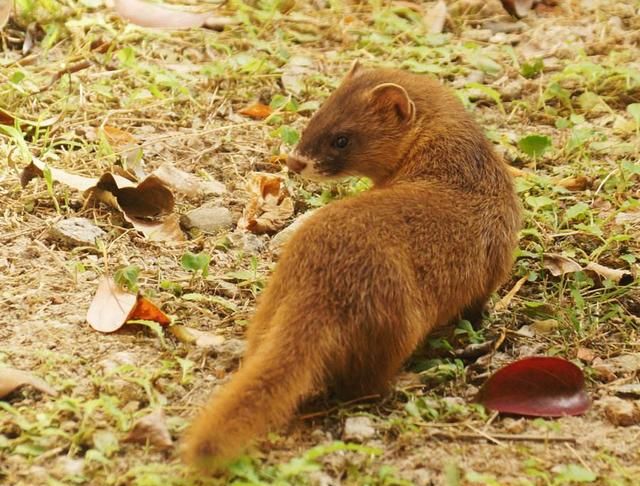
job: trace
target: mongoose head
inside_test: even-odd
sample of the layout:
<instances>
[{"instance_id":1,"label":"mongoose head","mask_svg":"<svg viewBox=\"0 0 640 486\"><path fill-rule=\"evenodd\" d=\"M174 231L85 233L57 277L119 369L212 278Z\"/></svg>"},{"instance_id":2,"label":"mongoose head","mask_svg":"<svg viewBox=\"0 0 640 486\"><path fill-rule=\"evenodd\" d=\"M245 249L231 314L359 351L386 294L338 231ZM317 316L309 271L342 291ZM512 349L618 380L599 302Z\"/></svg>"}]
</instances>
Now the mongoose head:
<instances>
[{"instance_id":1,"label":"mongoose head","mask_svg":"<svg viewBox=\"0 0 640 486\"><path fill-rule=\"evenodd\" d=\"M416 106L399 78L402 72L387 70L365 70L356 61L341 84L311 119L294 151L288 157L287 164L290 170L312 179L334 179L349 176L367 176L377 183L384 181L395 173L415 136Z\"/></svg>"}]
</instances>

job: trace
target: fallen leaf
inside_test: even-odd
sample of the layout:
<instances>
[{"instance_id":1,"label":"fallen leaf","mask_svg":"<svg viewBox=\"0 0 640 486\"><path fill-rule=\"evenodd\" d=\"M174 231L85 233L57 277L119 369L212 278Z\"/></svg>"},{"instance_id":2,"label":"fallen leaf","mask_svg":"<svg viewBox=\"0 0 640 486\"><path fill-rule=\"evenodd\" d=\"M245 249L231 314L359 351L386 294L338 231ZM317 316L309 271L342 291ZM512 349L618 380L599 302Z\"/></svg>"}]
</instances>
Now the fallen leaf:
<instances>
[{"instance_id":1,"label":"fallen leaf","mask_svg":"<svg viewBox=\"0 0 640 486\"><path fill-rule=\"evenodd\" d=\"M592 182L590 178L583 176L576 176L574 177L568 177L561 179L556 182L557 185L566 189L570 191L582 191L590 187L591 183Z\"/></svg>"},{"instance_id":2,"label":"fallen leaf","mask_svg":"<svg viewBox=\"0 0 640 486\"><path fill-rule=\"evenodd\" d=\"M517 18L522 18L526 16L530 12L534 5L535 0L501 0L502 5L508 13Z\"/></svg>"},{"instance_id":3,"label":"fallen leaf","mask_svg":"<svg viewBox=\"0 0 640 486\"><path fill-rule=\"evenodd\" d=\"M50 386L42 379L30 373L12 368L6 367L0 367L0 398L3 398L10 394L14 391L23 386L30 386L41 392L54 396L57 396L57 391Z\"/></svg>"},{"instance_id":4,"label":"fallen leaf","mask_svg":"<svg viewBox=\"0 0 640 486\"><path fill-rule=\"evenodd\" d=\"M305 88L304 78L312 74L316 71L313 60L307 57L301 56L293 56L283 68L281 79L283 85L288 92L298 96Z\"/></svg>"},{"instance_id":5,"label":"fallen leaf","mask_svg":"<svg viewBox=\"0 0 640 486\"><path fill-rule=\"evenodd\" d=\"M120 17L134 24L144 27L178 29L183 29L203 26L211 14L207 12L203 13L199 13L191 12L159 4L151 3L141 0L114 0L114 6L116 11Z\"/></svg>"},{"instance_id":6,"label":"fallen leaf","mask_svg":"<svg viewBox=\"0 0 640 486\"><path fill-rule=\"evenodd\" d=\"M127 317L127 321L132 320L144 320L153 321L163 325L168 325L171 323L171 319L154 304L143 296L139 294L136 300L136 305Z\"/></svg>"},{"instance_id":7,"label":"fallen leaf","mask_svg":"<svg viewBox=\"0 0 640 486\"><path fill-rule=\"evenodd\" d=\"M173 441L167 427L166 420L162 408L143 417L134 423L132 429L125 440L129 442L144 444L150 444L160 449L165 449L169 448L173 445Z\"/></svg>"},{"instance_id":8,"label":"fallen leaf","mask_svg":"<svg viewBox=\"0 0 640 486\"><path fill-rule=\"evenodd\" d=\"M15 119L13 115L8 112L4 110L0 109L0 124L5 125L13 126L15 122Z\"/></svg>"},{"instance_id":9,"label":"fallen leaf","mask_svg":"<svg viewBox=\"0 0 640 486\"><path fill-rule=\"evenodd\" d=\"M615 394L619 396L640 399L640 383L626 383L628 384L621 385L614 388Z\"/></svg>"},{"instance_id":10,"label":"fallen leaf","mask_svg":"<svg viewBox=\"0 0 640 486\"><path fill-rule=\"evenodd\" d=\"M261 120L266 118L272 114L272 110L270 106L262 104L263 103L256 102L238 111L241 114L247 116L251 118Z\"/></svg>"},{"instance_id":11,"label":"fallen leaf","mask_svg":"<svg viewBox=\"0 0 640 486\"><path fill-rule=\"evenodd\" d=\"M208 16L204 23L204 27L214 30L218 31L222 31L226 26L236 25L240 23L240 21L236 19L228 17L212 16Z\"/></svg>"},{"instance_id":12,"label":"fallen leaf","mask_svg":"<svg viewBox=\"0 0 640 486\"><path fill-rule=\"evenodd\" d=\"M424 23L429 33L436 34L443 32L444 27L447 15L447 7L444 0L440 0L429 8L424 18Z\"/></svg>"},{"instance_id":13,"label":"fallen leaf","mask_svg":"<svg viewBox=\"0 0 640 486\"><path fill-rule=\"evenodd\" d=\"M0 32L7 23L11 14L12 9L13 5L13 0L0 0Z\"/></svg>"},{"instance_id":14,"label":"fallen leaf","mask_svg":"<svg viewBox=\"0 0 640 486\"><path fill-rule=\"evenodd\" d=\"M170 318L144 296L132 294L121 289L111 277L103 276L100 280L96 293L89 307L86 320L94 330L106 333L110 333L118 330L129 320L144 320L153 321L165 326L171 323Z\"/></svg>"},{"instance_id":15,"label":"fallen leaf","mask_svg":"<svg viewBox=\"0 0 640 486\"><path fill-rule=\"evenodd\" d=\"M150 241L170 241L177 242L187 240L180 226L180 216L176 214L172 214L159 221L150 221L134 218L128 218L125 214L125 219L130 222L135 229L140 232Z\"/></svg>"},{"instance_id":16,"label":"fallen leaf","mask_svg":"<svg viewBox=\"0 0 640 486\"><path fill-rule=\"evenodd\" d=\"M58 169L54 167L48 166L53 180L64 184L74 189L81 191L85 191L93 186L97 183L97 179L74 174ZM38 177L43 178L43 171L48 165L33 156L31 163L24 168L21 174L20 179L22 187L25 187L31 179Z\"/></svg>"},{"instance_id":17,"label":"fallen leaf","mask_svg":"<svg viewBox=\"0 0 640 486\"><path fill-rule=\"evenodd\" d=\"M178 169L172 164L168 162L163 164L157 169L152 174L173 190L189 197L199 197L205 195L219 195L226 192L226 187L221 182L213 180L203 180L192 174Z\"/></svg>"},{"instance_id":18,"label":"fallen leaf","mask_svg":"<svg viewBox=\"0 0 640 486\"><path fill-rule=\"evenodd\" d=\"M123 157L126 164L127 169L130 169L138 180L144 179L146 175L144 169L141 155L143 151L136 138L130 133L116 127L106 125L102 127L102 131L112 148Z\"/></svg>"},{"instance_id":19,"label":"fallen leaf","mask_svg":"<svg viewBox=\"0 0 640 486\"><path fill-rule=\"evenodd\" d=\"M582 371L572 363L564 359L552 357L530 357L512 363L502 368L492 375L482 387L476 399L488 408L499 412L530 416L543 416L552 417L582 414L588 410L591 403L585 389L584 377Z\"/></svg>"},{"instance_id":20,"label":"fallen leaf","mask_svg":"<svg viewBox=\"0 0 640 486\"><path fill-rule=\"evenodd\" d=\"M633 276L630 271L624 270L612 269L608 267L592 262L586 265L585 270L593 272L604 278L612 281L620 285L627 285L631 284L634 280Z\"/></svg>"},{"instance_id":21,"label":"fallen leaf","mask_svg":"<svg viewBox=\"0 0 640 486\"><path fill-rule=\"evenodd\" d=\"M527 276L521 278L517 281L513 287L494 307L494 311L499 311L508 308L510 303L514 297L521 288L528 278Z\"/></svg>"},{"instance_id":22,"label":"fallen leaf","mask_svg":"<svg viewBox=\"0 0 640 486\"><path fill-rule=\"evenodd\" d=\"M182 342L189 344L194 344L199 347L216 347L223 343L225 339L223 336L212 333L199 330L180 325L174 325L169 327L170 332L172 332L176 338Z\"/></svg>"},{"instance_id":23,"label":"fallen leaf","mask_svg":"<svg viewBox=\"0 0 640 486\"><path fill-rule=\"evenodd\" d=\"M574 272L581 271L582 267L578 263L571 259L562 255L548 253L543 255L543 266L547 271L548 269L553 276L559 276Z\"/></svg>"},{"instance_id":24,"label":"fallen leaf","mask_svg":"<svg viewBox=\"0 0 640 486\"><path fill-rule=\"evenodd\" d=\"M113 332L121 328L136 305L137 300L137 296L120 289L111 277L103 276L100 280L96 293L89 307L86 319L90 326L94 329L101 332L108 333Z\"/></svg>"},{"instance_id":25,"label":"fallen leaf","mask_svg":"<svg viewBox=\"0 0 640 486\"><path fill-rule=\"evenodd\" d=\"M250 180L247 188L251 198L244 210L241 218L238 223L239 228L248 230L256 234L273 233L279 230L293 214L294 209L292 200L287 191L282 186L282 178L271 174L255 173Z\"/></svg>"},{"instance_id":26,"label":"fallen leaf","mask_svg":"<svg viewBox=\"0 0 640 486\"><path fill-rule=\"evenodd\" d=\"M593 350L583 347L579 347L576 354L576 358L586 363L590 363L594 361L596 359L596 355Z\"/></svg>"}]
</instances>

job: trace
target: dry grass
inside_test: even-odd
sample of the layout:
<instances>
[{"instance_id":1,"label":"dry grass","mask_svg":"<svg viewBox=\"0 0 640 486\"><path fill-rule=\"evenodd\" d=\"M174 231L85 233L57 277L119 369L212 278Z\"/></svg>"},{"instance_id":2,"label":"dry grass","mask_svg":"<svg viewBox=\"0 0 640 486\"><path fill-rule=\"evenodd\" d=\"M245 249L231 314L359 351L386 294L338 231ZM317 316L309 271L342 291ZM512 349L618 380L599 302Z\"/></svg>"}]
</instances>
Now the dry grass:
<instances>
[{"instance_id":1,"label":"dry grass","mask_svg":"<svg viewBox=\"0 0 640 486\"><path fill-rule=\"evenodd\" d=\"M24 388L0 403L0 481L9 484L167 485L220 483L247 484L636 484L640 475L640 426L615 426L605 417L604 402L620 385L638 383L640 367L616 368L618 355L640 356L640 292L637 282L624 287L583 272L554 278L541 266L543 253L562 253L584 264L591 261L636 272L640 249L639 223L616 224L616 215L640 210L639 126L625 106L640 102L639 20L638 2L562 2L560 7L544 9L514 27L495 2L449 1L448 34L426 36L419 5L408 2L302 2L284 15L277 8L286 2L264 1L251 8L234 1L217 9L241 22L224 30L154 31L126 25L105 7L91 9L71 0L47 0L3 29L0 65L0 106L11 114L34 121L57 117L48 129L0 130L0 363L38 373L60 392L55 399ZM22 189L18 175L31 153L57 167L95 177L121 163L121 156L100 135L104 124L122 129L136 137L149 170L169 161L187 172L224 182L228 193L203 200L177 199L180 214L204 203L228 207L237 221L247 200L243 182L252 171L285 172L275 156L287 149L281 125L300 131L311 113L286 107L268 123L242 117L236 112L256 99L268 103L287 92L280 80L291 56L308 57L313 69L299 78L304 87L294 102L322 102L354 59L435 73L458 91L507 160L526 174L517 179L527 218L513 277L495 299L504 296L521 276L528 279L506 309L492 311L480 336L467 331L448 339L457 346L502 335L505 339L494 356L464 361L429 348L427 358L416 358L393 396L373 403L354 403L335 408L319 402L304 412L317 412L264 441L225 478L206 480L184 470L174 452L124 441L134 421L161 406L175 440L206 395L238 366L245 324L275 259L264 235L243 244L227 235L196 235L184 244L149 243L106 206L83 208L80 195L56 185L59 214L44 181L37 179ZM489 372L512 359L532 354L561 355L583 366L595 405L585 416L539 421L497 417L468 402ZM227 341L219 349L202 349L167 338L167 347L146 327L103 336L89 329L84 317L100 276L128 265L141 267L139 287L181 324L222 333ZM48 230L59 218L86 216L107 232L103 249L64 247L50 238ZM355 190L353 183L324 187L291 179L297 213ZM345 417L361 413L371 418L377 433L361 448L338 445ZM186 250L211 254L210 277L195 278L179 264ZM549 135L553 146L535 161L520 150L517 141L528 134ZM184 299L161 282L181 285L186 293L226 298L227 306ZM522 65L544 56L544 72L523 78ZM559 179L586 178L576 192L561 188ZM578 360L578 349L590 349L595 360ZM28 24L32 48L21 55Z\"/></svg>"}]
</instances>

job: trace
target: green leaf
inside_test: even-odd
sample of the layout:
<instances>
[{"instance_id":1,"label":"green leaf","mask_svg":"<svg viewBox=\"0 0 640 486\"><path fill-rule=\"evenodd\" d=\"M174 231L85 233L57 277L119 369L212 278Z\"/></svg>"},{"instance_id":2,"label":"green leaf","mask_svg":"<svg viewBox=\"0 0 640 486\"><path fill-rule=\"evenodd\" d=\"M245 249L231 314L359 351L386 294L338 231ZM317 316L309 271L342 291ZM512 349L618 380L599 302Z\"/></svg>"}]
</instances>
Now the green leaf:
<instances>
[{"instance_id":1,"label":"green leaf","mask_svg":"<svg viewBox=\"0 0 640 486\"><path fill-rule=\"evenodd\" d=\"M526 154L531 157L536 158L542 155L552 146L552 142L550 138L546 136L536 135L531 135L521 138L518 142L518 147Z\"/></svg>"},{"instance_id":2,"label":"green leaf","mask_svg":"<svg viewBox=\"0 0 640 486\"><path fill-rule=\"evenodd\" d=\"M576 483L587 483L594 482L597 478L596 474L580 465L574 464L560 466L558 475L554 479L553 485L560 485Z\"/></svg>"},{"instance_id":3,"label":"green leaf","mask_svg":"<svg viewBox=\"0 0 640 486\"><path fill-rule=\"evenodd\" d=\"M565 219L568 221L578 218L578 217L589 213L590 209L589 205L583 202L579 202L566 210L565 215Z\"/></svg>"},{"instance_id":4,"label":"green leaf","mask_svg":"<svg viewBox=\"0 0 640 486\"><path fill-rule=\"evenodd\" d=\"M530 207L536 211L545 207L554 205L554 200L546 196L529 196L524 200Z\"/></svg>"},{"instance_id":5,"label":"green leaf","mask_svg":"<svg viewBox=\"0 0 640 486\"><path fill-rule=\"evenodd\" d=\"M131 292L136 293L138 290L138 279L140 271L140 268L135 265L131 265L121 268L115 272L114 279L117 284L121 287L125 287Z\"/></svg>"},{"instance_id":6,"label":"green leaf","mask_svg":"<svg viewBox=\"0 0 640 486\"><path fill-rule=\"evenodd\" d=\"M534 58L530 63L526 62L522 64L520 72L522 76L528 79L534 78L543 71L544 65L542 58Z\"/></svg>"},{"instance_id":7,"label":"green leaf","mask_svg":"<svg viewBox=\"0 0 640 486\"><path fill-rule=\"evenodd\" d=\"M187 251L181 258L182 267L186 270L197 273L199 270L204 278L208 275L209 266L211 257L208 254L204 253L195 254L191 252Z\"/></svg>"},{"instance_id":8,"label":"green leaf","mask_svg":"<svg viewBox=\"0 0 640 486\"><path fill-rule=\"evenodd\" d=\"M626 111L633 117L636 123L636 124L640 125L640 103L631 103L633 104L629 104L626 108Z\"/></svg>"},{"instance_id":9,"label":"green leaf","mask_svg":"<svg viewBox=\"0 0 640 486\"><path fill-rule=\"evenodd\" d=\"M292 146L296 144L299 140L300 136L299 132L295 129L289 126L284 125L277 129L274 133L277 136L287 145Z\"/></svg>"}]
</instances>

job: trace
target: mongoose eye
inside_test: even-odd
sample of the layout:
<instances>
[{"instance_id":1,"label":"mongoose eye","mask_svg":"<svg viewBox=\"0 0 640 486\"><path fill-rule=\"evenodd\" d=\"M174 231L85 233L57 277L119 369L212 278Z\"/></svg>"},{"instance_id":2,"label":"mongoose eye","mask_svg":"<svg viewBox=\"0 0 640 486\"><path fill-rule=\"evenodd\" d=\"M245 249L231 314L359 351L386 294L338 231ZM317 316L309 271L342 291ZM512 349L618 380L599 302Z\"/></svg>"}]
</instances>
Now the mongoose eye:
<instances>
[{"instance_id":1,"label":"mongoose eye","mask_svg":"<svg viewBox=\"0 0 640 486\"><path fill-rule=\"evenodd\" d=\"M333 142L334 147L341 149L345 148L348 144L349 140L346 136L340 135L335 138Z\"/></svg>"}]
</instances>

